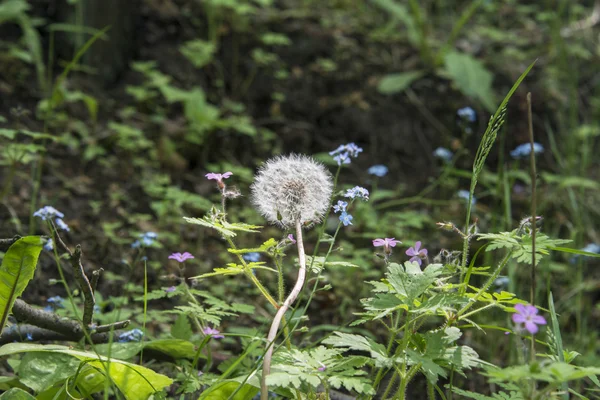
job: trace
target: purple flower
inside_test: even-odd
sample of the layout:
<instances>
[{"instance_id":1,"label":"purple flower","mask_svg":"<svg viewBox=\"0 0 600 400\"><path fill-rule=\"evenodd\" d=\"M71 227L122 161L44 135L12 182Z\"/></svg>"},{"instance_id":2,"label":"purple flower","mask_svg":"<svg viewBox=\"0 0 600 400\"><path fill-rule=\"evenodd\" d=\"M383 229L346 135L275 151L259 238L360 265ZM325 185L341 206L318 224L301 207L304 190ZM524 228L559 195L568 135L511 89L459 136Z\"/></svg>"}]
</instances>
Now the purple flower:
<instances>
[{"instance_id":1,"label":"purple flower","mask_svg":"<svg viewBox=\"0 0 600 400\"><path fill-rule=\"evenodd\" d=\"M516 309L516 313L513 314L512 317L513 322L517 324L524 324L525 329L530 333L534 334L538 332L538 325L546 325L546 321L544 317L537 315L539 311L536 307L532 305L516 304L514 308Z\"/></svg>"},{"instance_id":2,"label":"purple flower","mask_svg":"<svg viewBox=\"0 0 600 400\"><path fill-rule=\"evenodd\" d=\"M191 259L196 258L188 252L181 253L177 252L178 253L173 253L167 258L176 260L180 263L182 263L189 259Z\"/></svg>"},{"instance_id":3,"label":"purple flower","mask_svg":"<svg viewBox=\"0 0 600 400\"><path fill-rule=\"evenodd\" d=\"M176 287L174 286L170 286L172 287L169 287L165 289L164 288L165 292L170 293L174 292L176 289Z\"/></svg>"},{"instance_id":4,"label":"purple flower","mask_svg":"<svg viewBox=\"0 0 600 400\"><path fill-rule=\"evenodd\" d=\"M427 258L428 253L427 249L420 249L421 247L421 241L417 241L414 247L410 247L405 253L412 258L408 261L414 262L416 262L420 265L422 265L422 259Z\"/></svg>"},{"instance_id":5,"label":"purple flower","mask_svg":"<svg viewBox=\"0 0 600 400\"><path fill-rule=\"evenodd\" d=\"M343 164L350 164L351 162L350 156L348 152L344 152L344 153L339 154L334 157L334 161L336 161L338 166L342 165Z\"/></svg>"},{"instance_id":6,"label":"purple flower","mask_svg":"<svg viewBox=\"0 0 600 400\"><path fill-rule=\"evenodd\" d=\"M35 217L39 217L43 220L45 220L53 218L64 218L64 214L60 212L53 207L49 206L46 206L36 211L33 215Z\"/></svg>"},{"instance_id":7,"label":"purple flower","mask_svg":"<svg viewBox=\"0 0 600 400\"><path fill-rule=\"evenodd\" d=\"M205 175L206 178L210 180L223 181L221 180L226 179L230 177L230 176L234 174L231 172L226 172L222 174L216 173L209 173Z\"/></svg>"},{"instance_id":8,"label":"purple flower","mask_svg":"<svg viewBox=\"0 0 600 400\"><path fill-rule=\"evenodd\" d=\"M333 206L333 209L335 213L342 212L346 212L346 208L348 205L348 203L344 201L340 200L338 200L337 204Z\"/></svg>"},{"instance_id":9,"label":"purple flower","mask_svg":"<svg viewBox=\"0 0 600 400\"><path fill-rule=\"evenodd\" d=\"M294 244L298 243L297 242L294 237L293 234L289 234L287 238Z\"/></svg>"},{"instance_id":10,"label":"purple flower","mask_svg":"<svg viewBox=\"0 0 600 400\"><path fill-rule=\"evenodd\" d=\"M374 175L378 177L383 177L387 174L389 170L387 166L383 165L374 165L368 169L368 173L372 175Z\"/></svg>"},{"instance_id":11,"label":"purple flower","mask_svg":"<svg viewBox=\"0 0 600 400\"><path fill-rule=\"evenodd\" d=\"M325 371L327 369L326 365L323 365L325 364L319 362L320 366L321 365L318 369L318 371L324 372L322 371Z\"/></svg>"},{"instance_id":12,"label":"purple flower","mask_svg":"<svg viewBox=\"0 0 600 400\"><path fill-rule=\"evenodd\" d=\"M400 244L402 242L398 240L395 240L395 238L389 238L381 239L377 238L379 239L374 239L372 242L374 247L378 247L383 246L384 248L384 252L387 254L391 254L392 251L391 248L396 246L399 242Z\"/></svg>"},{"instance_id":13,"label":"purple flower","mask_svg":"<svg viewBox=\"0 0 600 400\"><path fill-rule=\"evenodd\" d=\"M369 191L363 187L355 186L354 188L350 189L349 188L344 196L345 197L354 199L357 198L367 201L369 200Z\"/></svg>"},{"instance_id":14,"label":"purple flower","mask_svg":"<svg viewBox=\"0 0 600 400\"><path fill-rule=\"evenodd\" d=\"M226 179L230 177L234 173L230 172L226 172L222 174L216 173L209 173L204 176L209 180L215 180L217 181L217 185L221 190L225 190L225 185L222 179Z\"/></svg>"},{"instance_id":15,"label":"purple flower","mask_svg":"<svg viewBox=\"0 0 600 400\"><path fill-rule=\"evenodd\" d=\"M120 334L118 338L118 342L122 343L131 342L140 342L144 334L140 329L132 329L134 330L127 331Z\"/></svg>"},{"instance_id":16,"label":"purple flower","mask_svg":"<svg viewBox=\"0 0 600 400\"><path fill-rule=\"evenodd\" d=\"M341 222L342 222L344 226L352 225L351 221L352 221L353 218L352 215L348 214L344 211L345 212L342 212L339 218Z\"/></svg>"},{"instance_id":17,"label":"purple flower","mask_svg":"<svg viewBox=\"0 0 600 400\"><path fill-rule=\"evenodd\" d=\"M220 334L220 331L216 329L208 327L207 327L203 329L203 333L208 336L210 336L215 339L220 339L224 338L224 336Z\"/></svg>"}]
</instances>

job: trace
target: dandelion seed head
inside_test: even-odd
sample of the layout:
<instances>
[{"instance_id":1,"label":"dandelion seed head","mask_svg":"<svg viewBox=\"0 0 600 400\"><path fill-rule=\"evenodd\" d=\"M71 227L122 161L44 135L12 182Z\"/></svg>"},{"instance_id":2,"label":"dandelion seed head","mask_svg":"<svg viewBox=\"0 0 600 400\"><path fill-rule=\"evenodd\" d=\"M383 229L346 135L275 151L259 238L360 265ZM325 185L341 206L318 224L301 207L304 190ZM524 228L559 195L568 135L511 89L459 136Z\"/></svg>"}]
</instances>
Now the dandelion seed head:
<instances>
[{"instance_id":1,"label":"dandelion seed head","mask_svg":"<svg viewBox=\"0 0 600 400\"><path fill-rule=\"evenodd\" d=\"M251 187L251 194L252 202L258 210L269 222L284 228L295 226L297 220L303 225L308 225L320 221L328 208L333 188L332 176L323 165L306 156L293 154L288 156L279 156L267 161L259 170Z\"/></svg>"}]
</instances>

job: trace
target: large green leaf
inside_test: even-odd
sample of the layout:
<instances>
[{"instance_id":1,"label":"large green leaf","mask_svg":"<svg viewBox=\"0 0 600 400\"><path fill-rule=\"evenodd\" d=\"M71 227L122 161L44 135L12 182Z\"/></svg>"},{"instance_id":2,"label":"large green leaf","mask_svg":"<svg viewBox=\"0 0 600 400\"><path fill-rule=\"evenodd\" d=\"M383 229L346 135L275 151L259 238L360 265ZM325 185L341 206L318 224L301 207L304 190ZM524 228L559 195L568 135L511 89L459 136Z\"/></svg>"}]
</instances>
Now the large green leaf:
<instances>
[{"instance_id":1,"label":"large green leaf","mask_svg":"<svg viewBox=\"0 0 600 400\"><path fill-rule=\"evenodd\" d=\"M154 393L172 384L172 380L147 368L116 359L111 359L88 352L73 350L66 346L54 345L43 345L28 343L11 343L0 347L0 357L18 353L49 352L64 354L74 357L104 374L108 373L112 382L117 386L127 400L147 399Z\"/></svg>"},{"instance_id":2,"label":"large green leaf","mask_svg":"<svg viewBox=\"0 0 600 400\"><path fill-rule=\"evenodd\" d=\"M454 82L458 88L464 95L476 98L480 101L489 112L494 112L496 102L494 98L495 96L492 90L492 84L493 76L491 72L486 69L480 61L467 54L456 52L449 52L445 58L445 68L447 73Z\"/></svg>"},{"instance_id":3,"label":"large green leaf","mask_svg":"<svg viewBox=\"0 0 600 400\"><path fill-rule=\"evenodd\" d=\"M11 389L7 391L0 395L0 399L3 400L35 400L35 397L34 397L25 391L19 388L11 388Z\"/></svg>"},{"instance_id":4,"label":"large green leaf","mask_svg":"<svg viewBox=\"0 0 600 400\"><path fill-rule=\"evenodd\" d=\"M38 258L43 246L42 239L38 236L28 236L20 239L11 245L5 255L0 268L0 335L15 301L23 292L29 281L33 278Z\"/></svg>"},{"instance_id":5,"label":"large green leaf","mask_svg":"<svg viewBox=\"0 0 600 400\"><path fill-rule=\"evenodd\" d=\"M234 400L245 400L253 398L258 393L259 389L249 384L244 384L233 397L229 397L239 388L240 383L233 381L225 381L216 384L203 392L197 400L221 400L225 399Z\"/></svg>"},{"instance_id":6,"label":"large green leaf","mask_svg":"<svg viewBox=\"0 0 600 400\"><path fill-rule=\"evenodd\" d=\"M41 392L75 374L80 363L77 359L65 354L45 352L36 352L34 353L26 353L23 357L19 366L18 374L22 383L37 392Z\"/></svg>"}]
</instances>

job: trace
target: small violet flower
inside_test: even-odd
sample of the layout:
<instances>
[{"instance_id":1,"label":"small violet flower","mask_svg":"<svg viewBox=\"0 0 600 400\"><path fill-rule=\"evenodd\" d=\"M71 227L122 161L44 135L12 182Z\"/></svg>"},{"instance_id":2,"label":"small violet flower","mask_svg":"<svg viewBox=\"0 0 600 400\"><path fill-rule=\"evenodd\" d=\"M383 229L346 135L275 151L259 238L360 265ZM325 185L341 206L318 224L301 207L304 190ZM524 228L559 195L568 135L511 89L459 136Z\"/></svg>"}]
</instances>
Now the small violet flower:
<instances>
[{"instance_id":1,"label":"small violet flower","mask_svg":"<svg viewBox=\"0 0 600 400\"><path fill-rule=\"evenodd\" d=\"M529 156L531 152L531 147L530 143L525 143L517 146L514 150L510 151L510 155L515 159L520 159L525 158ZM534 146L534 154L539 154L544 152L544 147L538 143L534 143L533 148Z\"/></svg>"},{"instance_id":2,"label":"small violet flower","mask_svg":"<svg viewBox=\"0 0 600 400\"><path fill-rule=\"evenodd\" d=\"M457 111L457 115L462 119L469 122L475 122L476 118L476 113L473 108L469 107L463 107Z\"/></svg>"},{"instance_id":3,"label":"small violet flower","mask_svg":"<svg viewBox=\"0 0 600 400\"><path fill-rule=\"evenodd\" d=\"M439 158L446 162L450 162L452 160L453 154L451 151L447 149L442 147L439 147L435 149L434 153L433 153L435 157Z\"/></svg>"},{"instance_id":4,"label":"small violet flower","mask_svg":"<svg viewBox=\"0 0 600 400\"><path fill-rule=\"evenodd\" d=\"M137 342L141 341L142 338L144 334L141 330L136 328L136 329L121 333L118 338L118 342L122 343L135 341Z\"/></svg>"},{"instance_id":5,"label":"small violet flower","mask_svg":"<svg viewBox=\"0 0 600 400\"><path fill-rule=\"evenodd\" d=\"M519 304L515 304L516 313L512 314L512 319L514 323L519 324L523 324L525 329L531 334L537 333L539 329L537 325L546 325L546 321L544 317L537 315L539 311L535 306L529 305Z\"/></svg>"},{"instance_id":6,"label":"small violet flower","mask_svg":"<svg viewBox=\"0 0 600 400\"><path fill-rule=\"evenodd\" d=\"M45 221L45 220L55 218L64 218L64 214L60 212L53 207L49 206L46 206L34 212L33 216L38 217Z\"/></svg>"},{"instance_id":7,"label":"small violet flower","mask_svg":"<svg viewBox=\"0 0 600 400\"><path fill-rule=\"evenodd\" d=\"M346 212L346 208L348 205L348 203L344 201L340 200L338 200L337 204L333 206L334 213L342 212Z\"/></svg>"},{"instance_id":8,"label":"small violet flower","mask_svg":"<svg viewBox=\"0 0 600 400\"><path fill-rule=\"evenodd\" d=\"M428 254L428 253L427 249L420 249L421 247L421 241L417 241L414 247L410 247L405 253L407 254L405 255L411 256L411 257L409 261L413 262L417 262L421 267L422 263L422 259L426 259Z\"/></svg>"},{"instance_id":9,"label":"small violet flower","mask_svg":"<svg viewBox=\"0 0 600 400\"><path fill-rule=\"evenodd\" d=\"M31 332L27 332L26 335L26 340L29 341L33 341L33 337Z\"/></svg>"},{"instance_id":10,"label":"small violet flower","mask_svg":"<svg viewBox=\"0 0 600 400\"><path fill-rule=\"evenodd\" d=\"M164 289L165 292L170 293L174 292L176 289L176 287L174 286L170 286L172 287L168 287Z\"/></svg>"},{"instance_id":11,"label":"small violet flower","mask_svg":"<svg viewBox=\"0 0 600 400\"><path fill-rule=\"evenodd\" d=\"M234 173L230 172L226 172L222 174L216 173L209 173L204 176L209 180L216 180L217 184L220 189L224 189L225 187L223 180L229 178Z\"/></svg>"},{"instance_id":12,"label":"small violet flower","mask_svg":"<svg viewBox=\"0 0 600 400\"><path fill-rule=\"evenodd\" d=\"M355 187L347 190L346 194L343 196L345 197L354 199L357 198L367 201L369 200L369 191L366 189L362 187L357 186Z\"/></svg>"},{"instance_id":13,"label":"small violet flower","mask_svg":"<svg viewBox=\"0 0 600 400\"><path fill-rule=\"evenodd\" d=\"M207 327L203 329L203 333L208 336L210 336L215 339L220 339L224 338L224 336L220 334L220 331L216 329L208 327Z\"/></svg>"},{"instance_id":14,"label":"small violet flower","mask_svg":"<svg viewBox=\"0 0 600 400\"><path fill-rule=\"evenodd\" d=\"M256 252L251 252L243 255L243 259L249 262L259 262L261 257L260 253Z\"/></svg>"},{"instance_id":15,"label":"small violet flower","mask_svg":"<svg viewBox=\"0 0 600 400\"><path fill-rule=\"evenodd\" d=\"M167 258L176 260L180 263L182 263L189 259L191 259L196 258L188 252L181 253L177 252L178 253L173 253Z\"/></svg>"},{"instance_id":16,"label":"small violet flower","mask_svg":"<svg viewBox=\"0 0 600 400\"><path fill-rule=\"evenodd\" d=\"M379 247L383 246L384 248L384 252L388 255L392 253L392 252L391 248L402 242L398 240L395 240L395 238L387 238L383 239L374 239L372 242L374 247Z\"/></svg>"},{"instance_id":17,"label":"small violet flower","mask_svg":"<svg viewBox=\"0 0 600 400\"><path fill-rule=\"evenodd\" d=\"M340 221L342 222L344 226L352 225L352 222L351 222L353 219L352 215L348 214L344 210L339 217Z\"/></svg>"},{"instance_id":18,"label":"small violet flower","mask_svg":"<svg viewBox=\"0 0 600 400\"><path fill-rule=\"evenodd\" d=\"M372 175L374 175L378 177L383 177L387 174L389 170L387 166L383 165L374 165L368 169L368 173Z\"/></svg>"},{"instance_id":19,"label":"small violet flower","mask_svg":"<svg viewBox=\"0 0 600 400\"><path fill-rule=\"evenodd\" d=\"M291 243L296 244L297 242L293 235L294 234L289 234L287 237L289 241L290 239Z\"/></svg>"}]
</instances>

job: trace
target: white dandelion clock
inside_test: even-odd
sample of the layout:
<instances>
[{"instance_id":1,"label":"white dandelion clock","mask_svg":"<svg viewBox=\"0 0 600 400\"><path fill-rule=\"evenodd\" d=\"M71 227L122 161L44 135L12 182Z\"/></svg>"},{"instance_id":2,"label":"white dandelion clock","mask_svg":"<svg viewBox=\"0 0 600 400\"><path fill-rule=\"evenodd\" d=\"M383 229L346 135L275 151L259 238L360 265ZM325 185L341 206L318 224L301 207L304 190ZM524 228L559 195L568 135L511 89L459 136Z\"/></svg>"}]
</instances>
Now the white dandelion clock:
<instances>
[{"instance_id":1,"label":"white dandelion clock","mask_svg":"<svg viewBox=\"0 0 600 400\"><path fill-rule=\"evenodd\" d=\"M287 156L280 156L267 161L263 167L259 170L251 187L252 201L260 213L270 222L285 228L294 227L298 221L304 226L310 224L320 222L328 209L333 188L332 176L324 166L307 156L294 154Z\"/></svg>"}]
</instances>

